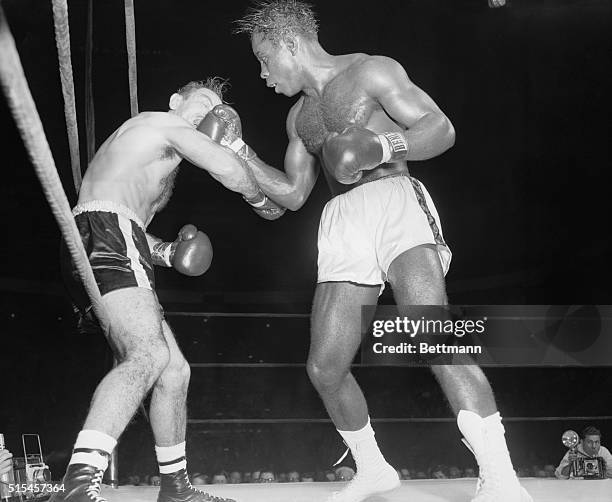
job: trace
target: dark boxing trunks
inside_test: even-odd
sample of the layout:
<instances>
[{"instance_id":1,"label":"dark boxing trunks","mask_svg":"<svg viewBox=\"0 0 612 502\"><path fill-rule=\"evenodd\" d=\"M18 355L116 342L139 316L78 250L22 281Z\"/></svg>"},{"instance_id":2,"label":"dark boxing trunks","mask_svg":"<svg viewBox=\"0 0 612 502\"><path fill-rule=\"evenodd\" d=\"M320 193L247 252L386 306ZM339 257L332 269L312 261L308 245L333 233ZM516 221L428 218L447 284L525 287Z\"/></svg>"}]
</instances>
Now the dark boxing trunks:
<instances>
[{"instance_id":1,"label":"dark boxing trunks","mask_svg":"<svg viewBox=\"0 0 612 502\"><path fill-rule=\"evenodd\" d=\"M101 295L123 288L140 287L154 291L155 286L153 269L150 252L143 226L136 215L127 207L107 201L92 201L73 208L73 213ZM63 243L61 265L63 279L73 302L81 315L85 315L92 305L73 264L67 249Z\"/></svg>"}]
</instances>

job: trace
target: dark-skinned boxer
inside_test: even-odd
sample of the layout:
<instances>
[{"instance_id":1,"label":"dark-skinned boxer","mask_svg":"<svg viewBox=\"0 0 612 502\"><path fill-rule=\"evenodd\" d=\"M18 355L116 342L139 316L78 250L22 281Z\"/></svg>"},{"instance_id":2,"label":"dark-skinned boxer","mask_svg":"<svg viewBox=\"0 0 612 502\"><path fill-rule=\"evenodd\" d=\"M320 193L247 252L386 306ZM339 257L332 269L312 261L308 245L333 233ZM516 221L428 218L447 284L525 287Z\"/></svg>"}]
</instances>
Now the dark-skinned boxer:
<instances>
[{"instance_id":1,"label":"dark-skinned boxer","mask_svg":"<svg viewBox=\"0 0 612 502\"><path fill-rule=\"evenodd\" d=\"M401 64L391 58L360 53L332 56L318 43L318 23L309 4L296 0L261 0L237 22L237 31L250 35L251 48L260 65L260 76L275 93L299 97L287 115L286 126L289 142L284 156L284 169L274 169L251 152L246 159L267 197L290 210L298 210L310 195L321 165L333 196L322 212L318 240L318 277L311 322L311 345L306 369L338 431L350 449L357 466L357 475L342 491L332 496L333 502L358 502L376 493L388 491L399 485L398 474L384 459L376 441L364 396L349 368L361 342L361 306L376 304L385 282L390 282L397 305L446 305L447 299L444 280L452 255L442 235L440 219L426 188L408 172L408 163L438 156L454 145L455 131L450 121L431 98L410 80ZM531 498L518 482L508 452L502 422L488 381L481 369L468 360L464 364L431 367L457 417L457 424L479 463L482 483L478 484L474 502L530 502Z\"/></svg>"},{"instance_id":2,"label":"dark-skinned boxer","mask_svg":"<svg viewBox=\"0 0 612 502\"><path fill-rule=\"evenodd\" d=\"M185 453L186 401L190 370L163 315L155 291L153 265L171 267L188 276L204 274L212 259L212 248L207 236L192 225L183 226L175 242L165 242L145 232L154 215L169 201L180 161L185 159L205 171L227 188L242 195L248 201L260 201L262 194L249 168L234 152L214 142L195 129L211 109L221 103L222 84L211 78L205 83L191 82L171 95L168 112L144 112L126 121L102 144L86 171L74 215L110 320L109 342L115 351L119 364L106 375L95 391L86 420L74 446L73 454L62 484L63 490L54 495L53 501L102 502L100 483L111 453L118 439L146 395L151 391L150 419L160 471L161 483L158 502L198 502L223 500L192 488L187 475ZM78 308L85 314L89 306L71 267L64 267L68 287Z\"/></svg>"}]
</instances>

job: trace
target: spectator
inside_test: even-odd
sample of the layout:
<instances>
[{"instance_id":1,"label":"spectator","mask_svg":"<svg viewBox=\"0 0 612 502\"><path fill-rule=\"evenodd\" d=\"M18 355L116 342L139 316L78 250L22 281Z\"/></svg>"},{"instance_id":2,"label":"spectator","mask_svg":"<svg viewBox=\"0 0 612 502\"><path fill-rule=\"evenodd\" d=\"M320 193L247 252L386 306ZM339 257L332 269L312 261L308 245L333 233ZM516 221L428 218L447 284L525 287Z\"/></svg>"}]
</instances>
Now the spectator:
<instances>
[{"instance_id":1,"label":"spectator","mask_svg":"<svg viewBox=\"0 0 612 502\"><path fill-rule=\"evenodd\" d=\"M548 464L544 466L544 470L546 474L546 477L553 478L555 477L555 466L551 464Z\"/></svg>"},{"instance_id":2,"label":"spectator","mask_svg":"<svg viewBox=\"0 0 612 502\"><path fill-rule=\"evenodd\" d=\"M449 467L449 473L448 477L452 479L462 478L462 472L460 468L454 465Z\"/></svg>"},{"instance_id":3,"label":"spectator","mask_svg":"<svg viewBox=\"0 0 612 502\"><path fill-rule=\"evenodd\" d=\"M527 478L531 477L531 471L528 467L522 466L517 469L517 476L520 478Z\"/></svg>"},{"instance_id":4,"label":"spectator","mask_svg":"<svg viewBox=\"0 0 612 502\"><path fill-rule=\"evenodd\" d=\"M431 471L431 478L436 479L447 479L448 477L447 472L447 468L443 465L436 465Z\"/></svg>"},{"instance_id":5,"label":"spectator","mask_svg":"<svg viewBox=\"0 0 612 502\"><path fill-rule=\"evenodd\" d=\"M351 467L347 466L340 466L334 471L336 481L348 481L352 480L355 475L355 471Z\"/></svg>"},{"instance_id":6,"label":"spectator","mask_svg":"<svg viewBox=\"0 0 612 502\"><path fill-rule=\"evenodd\" d=\"M411 477L412 477L409 469L405 467L401 467L403 468L400 468L401 479L406 480L411 479Z\"/></svg>"},{"instance_id":7,"label":"spectator","mask_svg":"<svg viewBox=\"0 0 612 502\"><path fill-rule=\"evenodd\" d=\"M334 471L328 470L326 471L325 472L325 481L330 482L336 481L336 477Z\"/></svg>"},{"instance_id":8,"label":"spectator","mask_svg":"<svg viewBox=\"0 0 612 502\"><path fill-rule=\"evenodd\" d=\"M276 479L275 474L271 471L262 471L260 475L259 482L262 483L273 483L277 482Z\"/></svg>"},{"instance_id":9,"label":"spectator","mask_svg":"<svg viewBox=\"0 0 612 502\"><path fill-rule=\"evenodd\" d=\"M301 478L301 481L304 482L314 482L314 474L312 473L304 473Z\"/></svg>"},{"instance_id":10,"label":"spectator","mask_svg":"<svg viewBox=\"0 0 612 502\"><path fill-rule=\"evenodd\" d=\"M232 471L230 474L229 479L229 483L232 484L238 484L242 483L242 476L240 472L236 471Z\"/></svg>"},{"instance_id":11,"label":"spectator","mask_svg":"<svg viewBox=\"0 0 612 502\"><path fill-rule=\"evenodd\" d=\"M612 478L612 456L607 448L601 445L601 432L596 428L592 426L587 426L582 433L582 438L576 448L576 454L569 449L565 454L555 472L555 476L560 479L568 479L570 475L571 462L580 456L593 457L600 457L604 460L606 471L606 477Z\"/></svg>"},{"instance_id":12,"label":"spectator","mask_svg":"<svg viewBox=\"0 0 612 502\"><path fill-rule=\"evenodd\" d=\"M149 479L149 485L154 486L160 486L161 482L161 479L159 475L151 475ZM194 482L195 484L195 480L194 478Z\"/></svg>"},{"instance_id":13,"label":"spectator","mask_svg":"<svg viewBox=\"0 0 612 502\"><path fill-rule=\"evenodd\" d=\"M295 471L290 471L288 474L288 482L292 483L299 482L300 482L300 476L299 472L294 470Z\"/></svg>"},{"instance_id":14,"label":"spectator","mask_svg":"<svg viewBox=\"0 0 612 502\"><path fill-rule=\"evenodd\" d=\"M467 467L469 468L465 468L464 471L463 476L466 478L473 478L477 477L475 471L472 467Z\"/></svg>"},{"instance_id":15,"label":"spectator","mask_svg":"<svg viewBox=\"0 0 612 502\"><path fill-rule=\"evenodd\" d=\"M202 485L207 484L209 483L209 479L208 475L200 473L197 473L193 475L192 481L194 485Z\"/></svg>"},{"instance_id":16,"label":"spectator","mask_svg":"<svg viewBox=\"0 0 612 502\"><path fill-rule=\"evenodd\" d=\"M218 472L213 475L212 482L212 484L227 484L227 477L225 473L223 472Z\"/></svg>"}]
</instances>

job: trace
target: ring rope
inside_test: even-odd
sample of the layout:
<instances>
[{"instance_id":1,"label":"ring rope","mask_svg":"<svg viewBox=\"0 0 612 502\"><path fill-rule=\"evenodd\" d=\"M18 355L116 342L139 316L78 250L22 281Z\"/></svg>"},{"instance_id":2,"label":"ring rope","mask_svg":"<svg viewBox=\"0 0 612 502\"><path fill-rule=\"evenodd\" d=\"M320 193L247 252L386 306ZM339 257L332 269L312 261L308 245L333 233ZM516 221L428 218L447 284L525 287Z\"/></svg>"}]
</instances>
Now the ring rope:
<instances>
[{"instance_id":1,"label":"ring rope","mask_svg":"<svg viewBox=\"0 0 612 502\"><path fill-rule=\"evenodd\" d=\"M53 12L56 42L61 83L64 102L64 109L68 138L73 179L76 193L78 195L82 181L82 176L80 158L78 128L77 123L73 71L71 63L70 37L68 15L67 0L53 0Z\"/></svg>"},{"instance_id":2,"label":"ring rope","mask_svg":"<svg viewBox=\"0 0 612 502\"><path fill-rule=\"evenodd\" d=\"M331 419L327 418L254 418L252 419L188 419L188 423L194 425L200 425L204 424L211 425L236 424L285 424L318 423L332 423ZM504 422L535 422L544 421L548 422L567 421L597 421L612 420L612 416L577 416L573 417L503 417ZM398 417L394 418L371 418L371 423L455 423L457 418L451 417L432 418L418 417Z\"/></svg>"},{"instance_id":3,"label":"ring rope","mask_svg":"<svg viewBox=\"0 0 612 502\"><path fill-rule=\"evenodd\" d=\"M87 15L85 58L85 126L87 153L87 166L93 158L95 154L95 114L93 98L93 85L92 81L93 63L93 0L88 0Z\"/></svg>"},{"instance_id":4,"label":"ring rope","mask_svg":"<svg viewBox=\"0 0 612 502\"><path fill-rule=\"evenodd\" d=\"M138 114L137 81L136 47L135 34L135 23L134 4L133 0L125 0L124 8L125 12L126 44L128 59L128 73L130 97L130 104L131 116L133 117Z\"/></svg>"}]
</instances>

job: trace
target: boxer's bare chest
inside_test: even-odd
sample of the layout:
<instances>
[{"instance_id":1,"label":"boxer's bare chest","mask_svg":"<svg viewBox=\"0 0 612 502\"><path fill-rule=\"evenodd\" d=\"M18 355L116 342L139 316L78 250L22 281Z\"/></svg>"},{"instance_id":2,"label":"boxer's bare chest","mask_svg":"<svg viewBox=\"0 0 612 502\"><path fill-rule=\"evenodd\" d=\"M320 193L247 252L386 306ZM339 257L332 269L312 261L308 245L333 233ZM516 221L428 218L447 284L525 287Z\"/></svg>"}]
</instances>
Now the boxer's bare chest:
<instances>
[{"instance_id":1,"label":"boxer's bare chest","mask_svg":"<svg viewBox=\"0 0 612 502\"><path fill-rule=\"evenodd\" d=\"M338 76L327 85L321 97L304 96L304 100L296 118L296 130L309 153L318 155L325 140L330 132L339 132L351 125L357 125L366 126L372 114L377 110L381 109L379 104L371 98L365 95L364 91L356 84L350 80L350 74Z\"/></svg>"}]
</instances>

